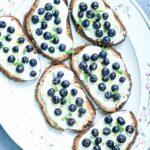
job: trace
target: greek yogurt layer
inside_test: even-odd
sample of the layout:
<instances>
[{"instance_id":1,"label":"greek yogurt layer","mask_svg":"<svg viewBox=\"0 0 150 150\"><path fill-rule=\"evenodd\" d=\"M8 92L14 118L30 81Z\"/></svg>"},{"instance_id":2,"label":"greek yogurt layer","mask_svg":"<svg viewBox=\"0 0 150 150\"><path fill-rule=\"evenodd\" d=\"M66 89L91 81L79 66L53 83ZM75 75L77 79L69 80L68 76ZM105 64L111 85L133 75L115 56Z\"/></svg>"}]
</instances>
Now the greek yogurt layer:
<instances>
[{"instance_id":1,"label":"greek yogurt layer","mask_svg":"<svg viewBox=\"0 0 150 150\"><path fill-rule=\"evenodd\" d=\"M19 22L18 20L13 17L6 16L8 17L0 17L0 65L5 74L13 79L25 81L30 80L32 80L38 77L40 72L40 64L37 53L27 37L23 31L22 27Z\"/></svg>"}]
</instances>

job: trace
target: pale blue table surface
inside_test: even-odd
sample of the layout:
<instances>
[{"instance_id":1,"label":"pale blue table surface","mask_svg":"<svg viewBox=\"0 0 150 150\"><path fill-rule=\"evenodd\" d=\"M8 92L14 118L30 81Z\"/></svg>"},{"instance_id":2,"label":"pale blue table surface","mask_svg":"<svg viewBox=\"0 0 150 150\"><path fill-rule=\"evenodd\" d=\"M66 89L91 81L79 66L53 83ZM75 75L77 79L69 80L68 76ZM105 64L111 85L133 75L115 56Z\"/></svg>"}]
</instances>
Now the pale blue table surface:
<instances>
[{"instance_id":1,"label":"pale blue table surface","mask_svg":"<svg viewBox=\"0 0 150 150\"><path fill-rule=\"evenodd\" d=\"M0 150L21 150L21 149L9 136L0 125ZM149 18L150 20L150 0L137 0L141 7L142 7Z\"/></svg>"}]
</instances>

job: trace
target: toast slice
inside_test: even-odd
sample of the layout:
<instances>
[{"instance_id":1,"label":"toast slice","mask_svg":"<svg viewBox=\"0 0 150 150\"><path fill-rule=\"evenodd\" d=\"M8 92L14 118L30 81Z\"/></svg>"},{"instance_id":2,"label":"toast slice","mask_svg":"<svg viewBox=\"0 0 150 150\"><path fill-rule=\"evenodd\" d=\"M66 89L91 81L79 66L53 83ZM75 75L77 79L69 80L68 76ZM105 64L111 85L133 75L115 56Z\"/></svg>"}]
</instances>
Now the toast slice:
<instances>
[{"instance_id":1,"label":"toast slice","mask_svg":"<svg viewBox=\"0 0 150 150\"><path fill-rule=\"evenodd\" d=\"M69 68L62 64L57 64L59 65L54 65L47 68L40 79L36 88L35 95L37 100L41 107L47 121L50 126L54 128L62 131L66 129L76 130L77 131L81 131L85 129L90 126L93 122L95 117L95 110L92 104L89 100L84 93L72 71Z\"/></svg>"},{"instance_id":2,"label":"toast slice","mask_svg":"<svg viewBox=\"0 0 150 150\"><path fill-rule=\"evenodd\" d=\"M25 18L25 29L38 51L40 53L45 57L53 61L62 61L68 58L70 54L74 53L73 52L72 47L73 43L72 38L70 27L69 18L68 14L67 1L65 0L60 0L62 1L56 0L51 1L47 0L35 0L35 2L32 7L30 11L28 13Z\"/></svg>"},{"instance_id":3,"label":"toast slice","mask_svg":"<svg viewBox=\"0 0 150 150\"><path fill-rule=\"evenodd\" d=\"M78 48L77 48L78 53L72 56L71 65L72 68L75 73L89 94L95 102L103 111L108 112L114 112L120 110L124 104L125 104L129 97L132 85L130 76L128 73L125 65L120 54L112 48L101 48L96 46L86 45Z\"/></svg>"},{"instance_id":4,"label":"toast slice","mask_svg":"<svg viewBox=\"0 0 150 150\"><path fill-rule=\"evenodd\" d=\"M4 16L0 17L0 65L0 70L8 77L14 80L19 81L27 81L35 79L39 76L40 72L40 63L37 52L36 51L31 43L29 38L28 37L25 33L23 29L21 24L20 24L19 20L14 17L10 16Z\"/></svg>"},{"instance_id":5,"label":"toast slice","mask_svg":"<svg viewBox=\"0 0 150 150\"><path fill-rule=\"evenodd\" d=\"M120 19L118 17L113 11L110 7L105 1L106 0L101 0L97 1L93 0L85 0L87 1L79 0L71 0L70 9L71 16L72 20L77 32L84 38L94 44L101 46L109 46L116 45L120 43L125 40L126 34L126 30Z\"/></svg>"},{"instance_id":6,"label":"toast slice","mask_svg":"<svg viewBox=\"0 0 150 150\"><path fill-rule=\"evenodd\" d=\"M134 143L138 134L137 123L136 119L133 113L128 111L120 111L122 112L117 112L107 116L106 117L102 119L91 128L88 129L88 130L81 133L74 139L74 143L73 148L75 150L84 150L82 149L89 150L110 150L108 149L117 150L129 150Z\"/></svg>"}]
</instances>

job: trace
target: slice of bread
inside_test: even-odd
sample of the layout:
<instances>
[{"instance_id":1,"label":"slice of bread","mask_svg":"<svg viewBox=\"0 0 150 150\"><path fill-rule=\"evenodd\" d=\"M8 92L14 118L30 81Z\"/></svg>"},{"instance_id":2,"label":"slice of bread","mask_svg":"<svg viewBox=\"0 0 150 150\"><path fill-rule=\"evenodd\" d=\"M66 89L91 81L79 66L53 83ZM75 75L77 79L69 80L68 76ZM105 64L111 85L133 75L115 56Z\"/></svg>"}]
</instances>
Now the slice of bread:
<instances>
[{"instance_id":1,"label":"slice of bread","mask_svg":"<svg viewBox=\"0 0 150 150\"><path fill-rule=\"evenodd\" d=\"M0 69L5 75L11 79L18 81L27 81L35 79L39 76L40 72L40 63L37 52L36 51L30 41L28 37L25 33L23 29L21 24L20 24L19 20L14 17L10 16L4 16L0 17Z\"/></svg>"},{"instance_id":2,"label":"slice of bread","mask_svg":"<svg viewBox=\"0 0 150 150\"><path fill-rule=\"evenodd\" d=\"M75 150L84 150L82 149L91 150L105 150L109 149L116 150L129 150L134 143L138 134L137 123L136 119L133 113L128 111L120 111L122 112L117 112L107 116L106 117L102 119L92 127L81 133L74 139L74 143L73 148Z\"/></svg>"},{"instance_id":3,"label":"slice of bread","mask_svg":"<svg viewBox=\"0 0 150 150\"><path fill-rule=\"evenodd\" d=\"M125 65L120 54L112 48L102 48L95 46L86 45L78 48L77 48L78 53L72 56L71 65L72 68L75 73L89 94L95 102L103 111L108 112L114 112L120 110L124 104L125 104L129 97L132 85L130 76L128 73Z\"/></svg>"},{"instance_id":4,"label":"slice of bread","mask_svg":"<svg viewBox=\"0 0 150 150\"><path fill-rule=\"evenodd\" d=\"M107 3L103 0L96 1L92 0L85 0L87 1L79 0L71 0L70 9L71 17L76 30L81 36L94 44L102 46L109 46L116 45L120 43L125 40L126 34L126 30L121 21L118 17L113 11Z\"/></svg>"},{"instance_id":5,"label":"slice of bread","mask_svg":"<svg viewBox=\"0 0 150 150\"><path fill-rule=\"evenodd\" d=\"M59 64L48 67L40 79L36 88L35 95L37 100L40 105L42 110L49 125L54 128L60 130L70 129L72 130L81 131L85 129L90 126L93 122L95 117L95 110L92 104L86 96L73 73L69 68L62 64Z\"/></svg>"},{"instance_id":6,"label":"slice of bread","mask_svg":"<svg viewBox=\"0 0 150 150\"><path fill-rule=\"evenodd\" d=\"M28 13L25 18L25 28L28 34L38 51L40 53L45 57L53 61L62 61L68 58L73 52L72 48L73 44L70 26L68 13L67 2L66 0L61 0L59 4L55 4L55 1L43 0L35 0L35 2L32 7L30 11Z\"/></svg>"}]
</instances>

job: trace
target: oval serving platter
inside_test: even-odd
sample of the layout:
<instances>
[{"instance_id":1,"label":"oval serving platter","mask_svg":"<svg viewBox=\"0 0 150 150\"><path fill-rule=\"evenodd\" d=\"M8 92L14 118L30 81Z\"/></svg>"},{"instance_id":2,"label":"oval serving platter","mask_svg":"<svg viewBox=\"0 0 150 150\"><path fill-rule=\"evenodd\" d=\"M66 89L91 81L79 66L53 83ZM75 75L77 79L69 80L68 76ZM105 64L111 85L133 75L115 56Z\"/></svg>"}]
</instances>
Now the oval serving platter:
<instances>
[{"instance_id":1,"label":"oval serving platter","mask_svg":"<svg viewBox=\"0 0 150 150\"><path fill-rule=\"evenodd\" d=\"M112 8L119 16L123 22L127 30L127 37L125 41L121 44L115 47L122 55L123 58L132 77L133 86L130 98L123 108L123 109L132 110L135 114L137 118L138 122L139 134L135 143L132 148L135 150L148 149L149 145L150 135L146 132L150 130L150 117L149 119L150 111L150 58L149 51L150 47L149 43L150 35L150 30L146 21L143 17L143 13L139 12L138 6L134 1L124 0L107 0L110 4ZM77 133L72 133L69 131L61 132L51 128L46 122L43 116L39 106L34 97L34 93L36 85L38 80L25 83L17 83L8 79L0 72L0 104L0 122L9 135L24 149L42 149L46 150L48 149L52 149L56 150L61 148L62 149L68 150L72 149L73 140ZM16 16L23 23L24 16L34 2L34 0L28 0L24 1L16 0L6 0L6 2L2 4L2 0L0 0L0 3L2 7L0 10L0 15L6 15L10 14ZM76 33L73 24L72 27L73 38L77 40L74 41L74 47L81 45L88 43ZM42 64L42 71L52 63L44 58L40 57ZM97 115L95 121L96 122L105 114L96 107Z\"/></svg>"}]
</instances>

